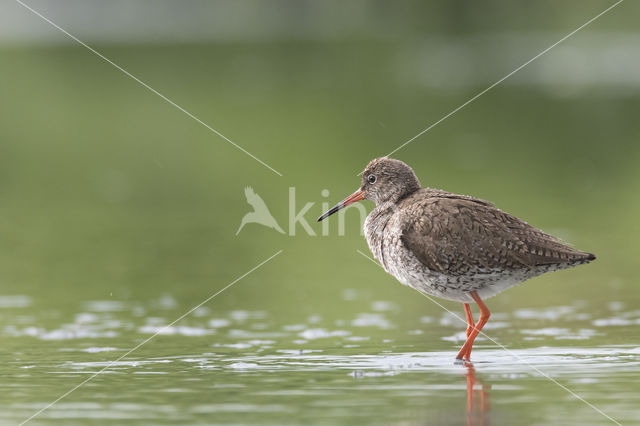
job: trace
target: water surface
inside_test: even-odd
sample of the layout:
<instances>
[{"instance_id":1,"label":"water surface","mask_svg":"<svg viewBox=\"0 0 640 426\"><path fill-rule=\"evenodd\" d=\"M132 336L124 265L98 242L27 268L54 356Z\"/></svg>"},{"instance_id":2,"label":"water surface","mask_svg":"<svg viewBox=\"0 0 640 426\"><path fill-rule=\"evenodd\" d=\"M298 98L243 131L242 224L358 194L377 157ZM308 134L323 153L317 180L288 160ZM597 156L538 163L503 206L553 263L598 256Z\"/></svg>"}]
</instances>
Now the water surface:
<instances>
[{"instance_id":1,"label":"water surface","mask_svg":"<svg viewBox=\"0 0 640 426\"><path fill-rule=\"evenodd\" d=\"M613 304L602 316L592 317L586 304L552 307L539 310L523 309L510 313L496 312L486 333L507 347L502 349L481 336L474 350L472 365L452 361L462 340L464 327L451 313L420 317L411 330L400 327L402 312L390 301L374 301L367 311L332 321L314 315L296 322L279 322L265 311L200 309L177 325L163 328L181 308L168 295L146 305L110 300L89 301L70 321L58 320L52 311L44 315L31 310L29 296L0 297L4 310L2 333L6 349L3 358L2 423L19 423L69 389L100 370L100 374L31 421L35 424L63 423L140 424L226 424L230 423L271 424L309 423L316 424L421 424L426 423L469 424L603 424L611 422L580 398L622 423L634 423L640 414L637 382L640 378L640 345L597 344L599 336L633 330L640 322L640 311L625 310L623 303ZM137 343L159 331L159 335L123 359L113 362ZM12 313L18 324L7 323L7 312Z\"/></svg>"},{"instance_id":2,"label":"water surface","mask_svg":"<svg viewBox=\"0 0 640 426\"><path fill-rule=\"evenodd\" d=\"M31 424L402 424L612 424L576 395L625 425L640 420L640 294L638 290L640 161L637 90L611 90L594 76L564 90L545 83L548 63L542 57L514 77L527 84L500 85L395 155L413 166L424 185L481 197L599 257L592 264L539 277L486 301L493 314L484 331L509 351L484 338L476 341L473 368L452 362L464 338L465 325L452 314L397 282L355 251L367 252L356 211L346 210L344 236L332 219L325 237L314 219L359 186L357 174L371 158L387 153L485 88L432 84L418 76L430 73L433 44L414 34L381 40L97 46L99 50L284 173L277 176L77 45L0 47L0 369L0 423L16 425L102 369L109 368L33 419ZM250 210L243 191L252 185L287 234L251 223L235 236L242 217ZM506 51L488 37L489 51L516 67L548 45ZM281 254L166 330L162 328L281 249ZM298 225L289 233L290 187L296 188L295 212L314 202L305 215L315 236ZM160 334L113 365L109 364L160 330ZM550 27L563 32L578 25L559 20ZM461 304L442 302L443 307L462 317ZM445 75L461 62L438 63ZM449 52L447 38L438 38L438 49ZM493 58L476 57L479 69ZM489 25L510 24L513 20L500 18ZM634 49L622 51L632 62ZM635 78L626 71L619 78Z\"/></svg>"}]
</instances>

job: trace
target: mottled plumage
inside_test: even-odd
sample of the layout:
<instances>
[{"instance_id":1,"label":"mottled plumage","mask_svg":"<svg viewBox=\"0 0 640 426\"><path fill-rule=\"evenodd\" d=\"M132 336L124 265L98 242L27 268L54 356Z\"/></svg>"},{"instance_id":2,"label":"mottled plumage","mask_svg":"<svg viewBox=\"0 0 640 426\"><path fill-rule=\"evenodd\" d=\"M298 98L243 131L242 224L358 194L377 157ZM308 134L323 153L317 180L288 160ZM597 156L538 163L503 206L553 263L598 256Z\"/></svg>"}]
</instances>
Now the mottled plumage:
<instances>
[{"instance_id":1,"label":"mottled plumage","mask_svg":"<svg viewBox=\"0 0 640 426\"><path fill-rule=\"evenodd\" d=\"M522 281L549 271L563 269L593 260L594 256L568 246L558 239L495 207L492 203L471 197L428 188L421 188L417 178L409 166L397 160L384 158L373 160L363 172L362 189L365 193L374 192L371 187L379 185L373 196L377 205L365 221L365 236L372 252L386 270L404 284L423 292L451 300L471 302L470 291L477 291L480 297L487 298ZM376 175L376 182L372 184L367 181L369 175ZM403 176L402 181L395 176Z\"/></svg>"},{"instance_id":2,"label":"mottled plumage","mask_svg":"<svg viewBox=\"0 0 640 426\"><path fill-rule=\"evenodd\" d=\"M429 188L422 188L413 170L401 161L384 157L372 160L363 171L361 188L323 215L320 220L356 201L367 199L375 202L376 206L365 221L365 236L371 251L386 271L395 277L402 283L424 293L464 303L468 321L467 340L457 357L469 360L473 341L489 317L489 310L481 301L523 281L549 271L564 269L594 260L595 255L572 248L558 239L497 208L488 201ZM468 303L473 301L480 305L481 315L478 324L474 324Z\"/></svg>"}]
</instances>

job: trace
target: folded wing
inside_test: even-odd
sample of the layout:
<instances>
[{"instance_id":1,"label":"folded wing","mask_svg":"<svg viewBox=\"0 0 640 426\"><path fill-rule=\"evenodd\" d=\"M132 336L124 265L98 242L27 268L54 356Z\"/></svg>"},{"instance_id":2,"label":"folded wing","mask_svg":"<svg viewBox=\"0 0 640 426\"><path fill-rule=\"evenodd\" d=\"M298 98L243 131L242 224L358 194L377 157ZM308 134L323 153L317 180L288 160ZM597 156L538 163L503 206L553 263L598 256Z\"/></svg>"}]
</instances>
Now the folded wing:
<instances>
[{"instance_id":1,"label":"folded wing","mask_svg":"<svg viewBox=\"0 0 640 426\"><path fill-rule=\"evenodd\" d=\"M507 270L530 269L546 265L574 263L578 261L591 260L595 257L591 254L574 249L553 236L531 226L485 201L469 197L446 193L434 192L433 196L425 198L411 207L418 210L417 214L413 214L400 218L402 225L402 241L426 267L434 271L456 275L488 272L494 270Z\"/></svg>"}]
</instances>

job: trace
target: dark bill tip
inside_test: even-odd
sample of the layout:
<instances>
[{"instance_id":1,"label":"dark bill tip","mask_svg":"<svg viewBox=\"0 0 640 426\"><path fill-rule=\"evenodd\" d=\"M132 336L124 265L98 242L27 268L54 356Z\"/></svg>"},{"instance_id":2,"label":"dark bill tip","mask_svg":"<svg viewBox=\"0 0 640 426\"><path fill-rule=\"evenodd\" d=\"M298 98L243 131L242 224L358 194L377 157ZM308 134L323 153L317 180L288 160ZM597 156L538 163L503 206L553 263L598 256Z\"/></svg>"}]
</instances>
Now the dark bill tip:
<instances>
[{"instance_id":1,"label":"dark bill tip","mask_svg":"<svg viewBox=\"0 0 640 426\"><path fill-rule=\"evenodd\" d=\"M341 202L320 216L317 220L317 222L319 222L323 220L333 214L340 210L343 207L342 202Z\"/></svg>"},{"instance_id":2,"label":"dark bill tip","mask_svg":"<svg viewBox=\"0 0 640 426\"><path fill-rule=\"evenodd\" d=\"M364 193L360 188L358 190L333 207L318 218L316 222L319 222L331 215L355 202L359 201L364 199Z\"/></svg>"}]
</instances>

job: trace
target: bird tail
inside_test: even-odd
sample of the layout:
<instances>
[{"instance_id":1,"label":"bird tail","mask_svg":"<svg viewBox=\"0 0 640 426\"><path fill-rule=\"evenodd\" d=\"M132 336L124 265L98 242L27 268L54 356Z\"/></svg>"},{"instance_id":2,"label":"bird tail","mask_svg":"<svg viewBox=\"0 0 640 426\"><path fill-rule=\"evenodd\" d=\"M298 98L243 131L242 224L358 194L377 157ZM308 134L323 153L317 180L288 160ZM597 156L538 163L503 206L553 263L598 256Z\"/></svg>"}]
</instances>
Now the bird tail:
<instances>
[{"instance_id":1,"label":"bird tail","mask_svg":"<svg viewBox=\"0 0 640 426\"><path fill-rule=\"evenodd\" d=\"M235 235L237 236L246 223L246 215L245 216L242 220L240 225Z\"/></svg>"}]
</instances>

